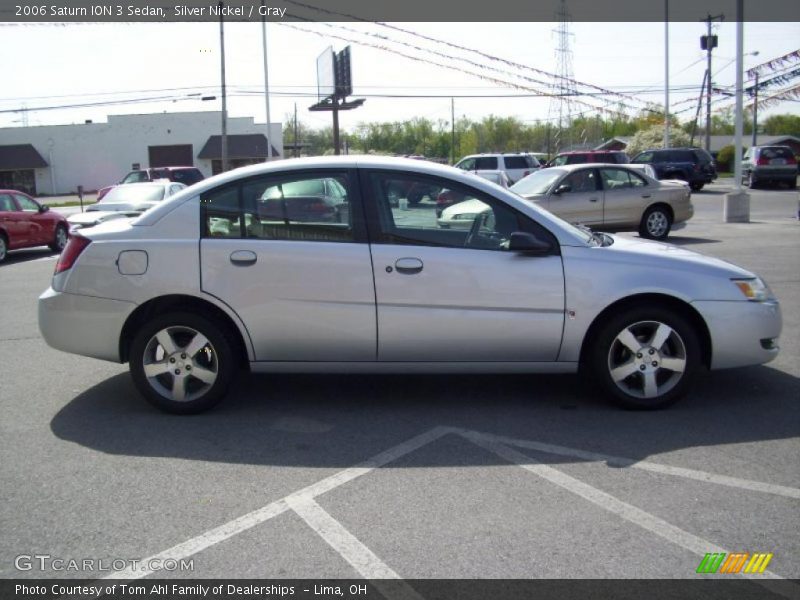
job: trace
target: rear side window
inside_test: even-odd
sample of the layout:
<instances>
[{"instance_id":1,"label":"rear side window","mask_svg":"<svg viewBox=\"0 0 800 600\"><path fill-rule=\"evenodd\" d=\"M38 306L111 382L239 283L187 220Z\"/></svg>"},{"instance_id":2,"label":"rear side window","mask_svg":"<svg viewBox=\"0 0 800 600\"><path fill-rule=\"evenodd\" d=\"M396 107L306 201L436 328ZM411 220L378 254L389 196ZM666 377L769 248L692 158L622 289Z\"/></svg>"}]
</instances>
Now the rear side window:
<instances>
[{"instance_id":1,"label":"rear side window","mask_svg":"<svg viewBox=\"0 0 800 600\"><path fill-rule=\"evenodd\" d=\"M497 157L478 157L475 161L475 170L494 170L498 169L498 162Z\"/></svg>"},{"instance_id":2,"label":"rear side window","mask_svg":"<svg viewBox=\"0 0 800 600\"><path fill-rule=\"evenodd\" d=\"M172 171L172 180L187 185L191 185L203 179L202 173L196 169L186 169L184 170L178 170Z\"/></svg>"},{"instance_id":3,"label":"rear side window","mask_svg":"<svg viewBox=\"0 0 800 600\"><path fill-rule=\"evenodd\" d=\"M238 238L242 237L241 224L241 215L238 184L208 191L201 196L202 217L204 224L204 237Z\"/></svg>"},{"instance_id":4,"label":"rear side window","mask_svg":"<svg viewBox=\"0 0 800 600\"><path fill-rule=\"evenodd\" d=\"M574 154L569 156L568 154L566 164L583 164L588 162L588 158L586 154Z\"/></svg>"},{"instance_id":5,"label":"rear side window","mask_svg":"<svg viewBox=\"0 0 800 600\"><path fill-rule=\"evenodd\" d=\"M634 161L638 163L649 163L654 162L654 152L643 152L635 157Z\"/></svg>"},{"instance_id":6,"label":"rear side window","mask_svg":"<svg viewBox=\"0 0 800 600\"><path fill-rule=\"evenodd\" d=\"M670 152L672 162L689 162L693 163L696 162L695 154L691 151L683 150L674 150Z\"/></svg>"},{"instance_id":7,"label":"rear side window","mask_svg":"<svg viewBox=\"0 0 800 600\"><path fill-rule=\"evenodd\" d=\"M533 161L530 157L524 156L507 156L503 158L507 169L527 169L533 167Z\"/></svg>"}]
</instances>

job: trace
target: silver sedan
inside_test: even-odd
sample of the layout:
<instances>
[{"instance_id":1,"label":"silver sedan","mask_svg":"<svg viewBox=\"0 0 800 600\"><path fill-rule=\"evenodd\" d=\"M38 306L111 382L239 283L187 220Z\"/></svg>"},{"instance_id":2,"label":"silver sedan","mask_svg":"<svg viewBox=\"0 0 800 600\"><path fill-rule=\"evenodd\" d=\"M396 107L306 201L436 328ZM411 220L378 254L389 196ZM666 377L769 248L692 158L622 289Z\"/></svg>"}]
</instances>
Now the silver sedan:
<instances>
[{"instance_id":1,"label":"silver sedan","mask_svg":"<svg viewBox=\"0 0 800 600\"><path fill-rule=\"evenodd\" d=\"M213 177L184 190L133 220L119 219L73 234L57 263L51 285L39 299L39 325L44 338L54 348L94 358L129 363L134 383L149 402L169 412L192 413L210 408L227 393L239 367L256 372L500 373L580 372L593 378L601 392L628 408L651 409L666 406L684 395L702 368L720 369L765 363L776 357L782 324L779 304L763 280L743 268L666 244L620 238L577 228L504 188L453 168L415 160L349 156L279 161L246 167ZM439 228L433 206L395 207L388 191L416 186L452 190L465 198L463 206L470 209L469 228ZM343 219L327 220L326 205L283 193L283 218L263 213L259 206L266 190L299 188L323 177L334 178L342 189Z\"/></svg>"},{"instance_id":2,"label":"silver sedan","mask_svg":"<svg viewBox=\"0 0 800 600\"><path fill-rule=\"evenodd\" d=\"M693 216L690 187L678 182L658 180L637 169L624 165L598 164L567 165L535 172L513 185L511 189L523 197L536 203L568 221L607 231L638 231L642 237L664 240L672 229L677 229Z\"/></svg>"}]
</instances>

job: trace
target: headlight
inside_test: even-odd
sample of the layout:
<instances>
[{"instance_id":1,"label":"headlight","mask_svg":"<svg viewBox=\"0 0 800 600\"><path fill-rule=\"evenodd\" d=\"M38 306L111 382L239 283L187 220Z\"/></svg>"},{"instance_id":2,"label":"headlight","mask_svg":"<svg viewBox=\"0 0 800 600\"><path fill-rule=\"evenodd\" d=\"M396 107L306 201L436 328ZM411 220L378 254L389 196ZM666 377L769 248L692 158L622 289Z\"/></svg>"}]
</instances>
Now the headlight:
<instances>
[{"instance_id":1,"label":"headlight","mask_svg":"<svg viewBox=\"0 0 800 600\"><path fill-rule=\"evenodd\" d=\"M737 286L742 293L749 301L762 302L773 298L772 292L769 288L759 277L749 279L732 279L733 283Z\"/></svg>"}]
</instances>

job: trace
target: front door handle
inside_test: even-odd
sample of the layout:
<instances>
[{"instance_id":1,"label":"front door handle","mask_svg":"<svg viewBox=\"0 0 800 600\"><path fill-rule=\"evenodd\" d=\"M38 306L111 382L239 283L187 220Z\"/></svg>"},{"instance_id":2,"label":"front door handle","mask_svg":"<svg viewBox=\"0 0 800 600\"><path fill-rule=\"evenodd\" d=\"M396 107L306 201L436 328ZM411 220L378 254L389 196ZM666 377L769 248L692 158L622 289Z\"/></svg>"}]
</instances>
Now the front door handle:
<instances>
[{"instance_id":1,"label":"front door handle","mask_svg":"<svg viewBox=\"0 0 800 600\"><path fill-rule=\"evenodd\" d=\"M423 262L417 258L400 258L395 263L395 267L398 272L404 274L415 274L421 272L423 268Z\"/></svg>"},{"instance_id":2,"label":"front door handle","mask_svg":"<svg viewBox=\"0 0 800 600\"><path fill-rule=\"evenodd\" d=\"M233 252L230 256L230 260L234 265L239 266L249 266L256 263L257 259L257 255L253 252L248 250L239 250Z\"/></svg>"},{"instance_id":3,"label":"front door handle","mask_svg":"<svg viewBox=\"0 0 800 600\"><path fill-rule=\"evenodd\" d=\"M597 196L589 199L590 202L597 202L598 200Z\"/></svg>"},{"instance_id":4,"label":"front door handle","mask_svg":"<svg viewBox=\"0 0 800 600\"><path fill-rule=\"evenodd\" d=\"M645 198L650 198L651 196L651 194L644 194L640 197Z\"/></svg>"}]
</instances>

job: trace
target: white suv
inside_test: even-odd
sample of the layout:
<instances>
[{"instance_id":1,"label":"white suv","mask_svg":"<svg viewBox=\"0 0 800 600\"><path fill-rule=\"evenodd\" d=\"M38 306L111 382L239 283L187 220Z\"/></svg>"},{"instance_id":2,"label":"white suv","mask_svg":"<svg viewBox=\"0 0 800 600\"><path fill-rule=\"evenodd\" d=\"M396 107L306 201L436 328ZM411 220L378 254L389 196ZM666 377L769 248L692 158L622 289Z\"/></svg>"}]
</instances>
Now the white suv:
<instances>
[{"instance_id":1,"label":"white suv","mask_svg":"<svg viewBox=\"0 0 800 600\"><path fill-rule=\"evenodd\" d=\"M526 153L507 153L505 154L481 154L471 155L463 158L454 166L460 169L472 172L476 171L499 170L504 171L512 184L540 168L542 164L533 156Z\"/></svg>"}]
</instances>

